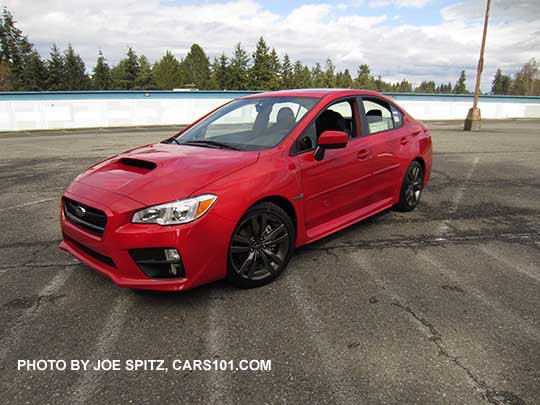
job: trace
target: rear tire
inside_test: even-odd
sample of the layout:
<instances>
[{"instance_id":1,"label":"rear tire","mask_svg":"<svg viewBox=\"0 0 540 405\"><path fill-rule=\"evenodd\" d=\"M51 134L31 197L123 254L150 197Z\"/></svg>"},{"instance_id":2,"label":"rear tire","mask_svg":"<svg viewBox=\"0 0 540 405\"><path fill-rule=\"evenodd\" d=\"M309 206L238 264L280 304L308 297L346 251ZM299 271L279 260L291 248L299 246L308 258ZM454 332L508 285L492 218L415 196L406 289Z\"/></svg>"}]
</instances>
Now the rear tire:
<instances>
[{"instance_id":1,"label":"rear tire","mask_svg":"<svg viewBox=\"0 0 540 405\"><path fill-rule=\"evenodd\" d=\"M413 161L408 168L403 179L400 194L400 198L398 203L395 207L396 211L407 212L412 211L419 203L423 186L424 172L421 164L417 161Z\"/></svg>"},{"instance_id":2,"label":"rear tire","mask_svg":"<svg viewBox=\"0 0 540 405\"><path fill-rule=\"evenodd\" d=\"M295 228L291 219L285 211L277 205L270 202L261 202L250 208L239 221L234 231L230 242L228 256L228 281L241 288L252 288L261 286L274 280L286 267L293 253L296 235Z\"/></svg>"}]
</instances>

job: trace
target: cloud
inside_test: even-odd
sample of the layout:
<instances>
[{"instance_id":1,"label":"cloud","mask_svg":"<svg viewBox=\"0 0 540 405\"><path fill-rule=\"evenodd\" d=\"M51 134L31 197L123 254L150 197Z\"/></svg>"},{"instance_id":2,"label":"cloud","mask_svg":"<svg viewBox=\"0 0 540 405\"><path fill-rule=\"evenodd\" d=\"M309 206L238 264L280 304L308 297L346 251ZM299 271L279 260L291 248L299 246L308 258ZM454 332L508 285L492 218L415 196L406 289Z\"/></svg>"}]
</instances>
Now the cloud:
<instances>
[{"instance_id":1,"label":"cloud","mask_svg":"<svg viewBox=\"0 0 540 405\"><path fill-rule=\"evenodd\" d=\"M522 21L538 21L540 18L540 1L536 0L506 0L502 1L491 1L490 17L502 21L511 22ZM486 0L469 0L466 2L460 2L446 7L441 10L442 17L448 20L454 20L463 18L474 19L483 19L485 14Z\"/></svg>"},{"instance_id":2,"label":"cloud","mask_svg":"<svg viewBox=\"0 0 540 405\"><path fill-rule=\"evenodd\" d=\"M372 0L368 2L368 6L372 8L378 8L383 7L394 6L400 8L421 8L426 6L431 0Z\"/></svg>"},{"instance_id":3,"label":"cloud","mask_svg":"<svg viewBox=\"0 0 540 405\"><path fill-rule=\"evenodd\" d=\"M354 75L359 64L368 63L373 74L392 80L410 79L417 83L424 79L442 82L455 81L463 68L467 72L469 89L473 87L473 82L481 39L484 0L468 0L466 4L456 3L441 10L441 22L418 26L409 25L394 19L395 7L421 7L427 0L371 0L391 2L393 7L389 18L385 9L372 9L377 15L362 15L363 7L352 8L352 4L368 4L367 0L357 0L335 4L331 2L300 5L284 15L271 11L255 0L231 0L219 3L210 1L181 5L173 1L145 0L54 0L48 1L6 0L6 5L13 12L21 27L43 56L47 56L53 42L64 48L69 41L81 55L90 69L94 65L98 49L102 49L109 62L116 63L125 55L127 46L133 46L137 53L144 54L153 62L170 49L177 57L184 57L192 43L199 43L212 57L224 51L230 54L235 43L240 42L251 51L261 35L282 55L287 52L293 60L299 59L308 64L324 63L327 57L331 57L338 69L348 68ZM495 3L489 28L483 88L487 89L497 67L512 73L533 56L540 57L540 1L508 1Z\"/></svg>"}]
</instances>

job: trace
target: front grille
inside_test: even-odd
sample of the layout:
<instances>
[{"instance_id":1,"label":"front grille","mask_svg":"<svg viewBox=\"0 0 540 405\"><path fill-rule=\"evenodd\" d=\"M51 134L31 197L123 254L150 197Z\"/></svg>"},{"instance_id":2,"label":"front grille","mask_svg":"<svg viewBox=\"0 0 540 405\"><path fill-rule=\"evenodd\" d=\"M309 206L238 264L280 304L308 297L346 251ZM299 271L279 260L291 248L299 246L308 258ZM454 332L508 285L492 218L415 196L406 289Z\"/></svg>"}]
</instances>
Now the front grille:
<instances>
[{"instance_id":1,"label":"front grille","mask_svg":"<svg viewBox=\"0 0 540 405\"><path fill-rule=\"evenodd\" d=\"M79 202L66 198L64 198L64 212L68 221L78 226L95 235L102 236L104 232L107 221L107 215L102 211L88 206Z\"/></svg>"},{"instance_id":2,"label":"front grille","mask_svg":"<svg viewBox=\"0 0 540 405\"><path fill-rule=\"evenodd\" d=\"M68 241L74 245L80 250L90 256L94 258L111 267L116 268L116 266L114 262L110 257L103 255L72 239L64 235L64 239Z\"/></svg>"}]
</instances>

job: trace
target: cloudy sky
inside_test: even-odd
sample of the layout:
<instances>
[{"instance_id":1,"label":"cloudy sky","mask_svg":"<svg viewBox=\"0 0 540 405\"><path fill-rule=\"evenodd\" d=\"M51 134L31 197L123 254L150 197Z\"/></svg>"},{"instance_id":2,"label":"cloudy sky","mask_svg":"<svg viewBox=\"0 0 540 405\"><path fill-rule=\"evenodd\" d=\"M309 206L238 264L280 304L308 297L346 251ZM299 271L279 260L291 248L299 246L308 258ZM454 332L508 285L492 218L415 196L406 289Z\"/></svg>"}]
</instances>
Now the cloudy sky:
<instances>
[{"instance_id":1,"label":"cloudy sky","mask_svg":"<svg viewBox=\"0 0 540 405\"><path fill-rule=\"evenodd\" d=\"M468 86L472 89L480 45L485 0L339 0L335 1L201 0L197 1L155 0L3 0L3 4L13 12L19 25L45 58L53 42L64 48L70 41L91 69L95 63L98 49L102 49L109 62L114 64L124 56L127 45L154 61L169 49L179 58L184 56L192 43L197 42L213 57L224 51L229 55L235 43L240 42L251 52L259 36L263 35L271 47L275 47L281 55L288 53L292 60L299 59L310 65L331 58L339 69L349 68L355 74L359 64L368 63L373 73L391 81L407 78L417 84L426 78L440 82L455 81L463 68L468 74ZM511 74L532 57L540 58L540 0L492 0L492 6L482 87L486 91L497 67Z\"/></svg>"}]
</instances>

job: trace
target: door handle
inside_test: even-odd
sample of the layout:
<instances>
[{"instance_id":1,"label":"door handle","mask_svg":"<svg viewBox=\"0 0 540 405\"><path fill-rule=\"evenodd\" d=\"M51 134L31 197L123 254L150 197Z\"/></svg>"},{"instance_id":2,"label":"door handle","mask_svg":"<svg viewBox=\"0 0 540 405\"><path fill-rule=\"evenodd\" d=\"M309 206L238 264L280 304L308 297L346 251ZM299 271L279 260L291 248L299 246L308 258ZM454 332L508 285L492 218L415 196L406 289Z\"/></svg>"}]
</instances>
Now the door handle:
<instances>
[{"instance_id":1,"label":"door handle","mask_svg":"<svg viewBox=\"0 0 540 405\"><path fill-rule=\"evenodd\" d=\"M408 141L407 137L402 137L400 140L401 145L405 145L409 142Z\"/></svg>"},{"instance_id":2,"label":"door handle","mask_svg":"<svg viewBox=\"0 0 540 405\"><path fill-rule=\"evenodd\" d=\"M423 130L416 130L418 131L414 131L412 134L412 136L416 136L420 134L422 131Z\"/></svg>"},{"instance_id":3,"label":"door handle","mask_svg":"<svg viewBox=\"0 0 540 405\"><path fill-rule=\"evenodd\" d=\"M357 155L357 158L361 160L367 159L370 155L370 154L369 150L365 149L363 149L359 151Z\"/></svg>"}]
</instances>

